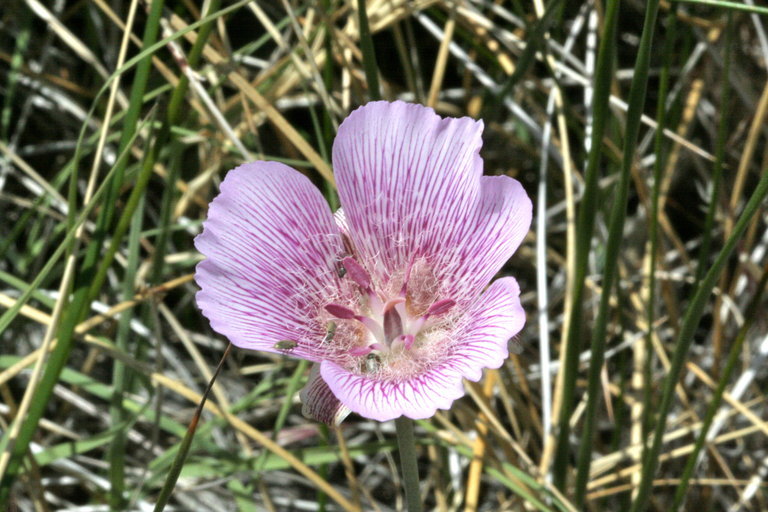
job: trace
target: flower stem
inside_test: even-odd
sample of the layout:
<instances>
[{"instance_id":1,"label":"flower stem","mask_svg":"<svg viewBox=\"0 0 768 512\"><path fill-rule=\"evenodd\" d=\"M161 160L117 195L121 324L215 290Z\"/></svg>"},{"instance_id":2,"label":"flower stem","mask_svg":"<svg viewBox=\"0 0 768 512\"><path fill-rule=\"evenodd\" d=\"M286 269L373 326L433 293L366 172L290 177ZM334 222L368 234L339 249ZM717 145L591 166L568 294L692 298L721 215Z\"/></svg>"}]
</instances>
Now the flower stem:
<instances>
[{"instance_id":1,"label":"flower stem","mask_svg":"<svg viewBox=\"0 0 768 512\"><path fill-rule=\"evenodd\" d=\"M403 416L395 420L402 475L402 479L404 483L407 508L408 512L422 512L422 507L419 489L419 481L416 450L415 441L413 431L413 421Z\"/></svg>"}]
</instances>

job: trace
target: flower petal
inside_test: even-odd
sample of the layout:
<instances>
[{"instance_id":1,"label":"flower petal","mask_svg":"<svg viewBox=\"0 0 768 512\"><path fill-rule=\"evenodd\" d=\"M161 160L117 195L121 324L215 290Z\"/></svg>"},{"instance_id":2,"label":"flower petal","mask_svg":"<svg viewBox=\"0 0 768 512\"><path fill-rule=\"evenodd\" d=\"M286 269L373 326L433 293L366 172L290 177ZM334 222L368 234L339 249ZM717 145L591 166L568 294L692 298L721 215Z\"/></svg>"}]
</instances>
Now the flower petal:
<instances>
[{"instance_id":1,"label":"flower petal","mask_svg":"<svg viewBox=\"0 0 768 512\"><path fill-rule=\"evenodd\" d=\"M521 330L525 323L525 313L519 299L520 290L515 278L505 277L494 281L478 299L470 306L464 321L457 327L457 336L458 342L454 348L450 363L464 378L477 382L481 377L483 368L498 369L509 356L509 340Z\"/></svg>"},{"instance_id":2,"label":"flower petal","mask_svg":"<svg viewBox=\"0 0 768 512\"><path fill-rule=\"evenodd\" d=\"M361 260L371 266L374 259L381 268L368 268L369 272L377 272L382 280L405 268L408 263L421 256L438 254L445 241L458 240L479 196L483 162L480 157L482 123L469 118L441 119L431 108L399 102L372 102L352 112L339 128L333 147L333 161L340 199L353 242Z\"/></svg>"},{"instance_id":3,"label":"flower petal","mask_svg":"<svg viewBox=\"0 0 768 512\"><path fill-rule=\"evenodd\" d=\"M354 111L340 126L333 148L333 160L345 222L361 264L382 283L421 258L428 262L434 275L429 278L445 287L439 295L465 304L474 300L515 251L531 225L532 203L518 181L506 176L482 176L483 163L480 155L482 124L469 118L441 118L431 109L416 104L372 102Z\"/></svg>"},{"instance_id":4,"label":"flower petal","mask_svg":"<svg viewBox=\"0 0 768 512\"><path fill-rule=\"evenodd\" d=\"M201 288L196 297L199 306L215 331L226 336L233 344L245 348L290 354L316 361L322 358L320 344L326 333L324 324L318 320L318 312L332 295L327 290L337 290L336 259L343 251L338 229L330 209L317 188L302 174L282 164L274 162L256 162L243 165L229 172L221 185L221 191L211 204L202 232L195 240L196 248L208 258L197 266L195 279Z\"/></svg>"},{"instance_id":5,"label":"flower petal","mask_svg":"<svg viewBox=\"0 0 768 512\"><path fill-rule=\"evenodd\" d=\"M320 366L313 363L307 383L300 393L300 399L302 403L302 414L305 418L320 421L330 426L338 426L348 416L351 411L336 398L320 375Z\"/></svg>"},{"instance_id":6,"label":"flower petal","mask_svg":"<svg viewBox=\"0 0 768 512\"><path fill-rule=\"evenodd\" d=\"M449 409L453 401L464 394L462 379L478 381L484 368L499 368L508 357L508 340L520 331L525 321L525 315L519 300L519 288L513 277L498 279L471 305L466 317L458 327L457 336L443 361L422 374L402 380L387 380L373 376L352 373L330 360L323 361L320 366L321 375L334 395L351 410L370 419L385 421L404 415L415 420L431 417L438 409Z\"/></svg>"},{"instance_id":7,"label":"flower petal","mask_svg":"<svg viewBox=\"0 0 768 512\"><path fill-rule=\"evenodd\" d=\"M442 368L435 368L424 374L401 381L386 380L364 375L359 375L346 370L330 360L324 360L320 366L321 375L334 395L348 408L364 417L379 421L387 421L404 415L413 419L425 419L431 417L439 409L448 409L455 400L464 394L461 378L450 366L445 372Z\"/></svg>"},{"instance_id":8,"label":"flower petal","mask_svg":"<svg viewBox=\"0 0 768 512\"><path fill-rule=\"evenodd\" d=\"M471 218L467 222L468 228L453 258L449 258L443 269L443 275L453 276L445 293L447 297L474 299L478 290L482 290L517 249L529 230L532 218L532 203L522 186L517 180L507 176L483 176L480 181L481 185L481 197Z\"/></svg>"}]
</instances>

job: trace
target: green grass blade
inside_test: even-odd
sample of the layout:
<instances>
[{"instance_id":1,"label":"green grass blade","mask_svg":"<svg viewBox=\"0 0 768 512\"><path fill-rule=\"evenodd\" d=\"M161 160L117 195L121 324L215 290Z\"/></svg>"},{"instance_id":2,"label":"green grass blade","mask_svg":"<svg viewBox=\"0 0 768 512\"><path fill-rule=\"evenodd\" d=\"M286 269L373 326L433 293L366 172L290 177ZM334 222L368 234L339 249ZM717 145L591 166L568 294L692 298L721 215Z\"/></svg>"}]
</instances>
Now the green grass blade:
<instances>
[{"instance_id":1,"label":"green grass blade","mask_svg":"<svg viewBox=\"0 0 768 512\"><path fill-rule=\"evenodd\" d=\"M165 507L169 500L187 457L205 404L208 396L218 375L223 367L225 361L231 350L232 345L228 344L226 349L221 358L218 365L207 386L198 405L194 415L191 421L178 452L155 504L154 512L161 512Z\"/></svg>"},{"instance_id":2,"label":"green grass blade","mask_svg":"<svg viewBox=\"0 0 768 512\"><path fill-rule=\"evenodd\" d=\"M599 391L601 373L604 361L611 293L618 269L618 263L623 236L632 166L635 161L635 149L646 96L648 75L654 31L659 4L658 0L649 0L646 5L645 18L630 90L622 162L618 184L614 192L614 198L610 214L608 238L606 245L606 256L602 279L602 292L597 316L591 342L591 356L588 379L587 400L582 441L579 447L574 503L579 510L583 508L593 452L593 444L597 405L601 398Z\"/></svg>"},{"instance_id":3,"label":"green grass blade","mask_svg":"<svg viewBox=\"0 0 768 512\"><path fill-rule=\"evenodd\" d=\"M123 119L123 126L117 151L121 152L126 148L133 137L141 114L141 110L152 63L152 55L148 54L145 58L138 62L132 83L128 109ZM164 0L157 0L152 2L144 32L142 43L143 48L151 46L156 40L159 29ZM105 235L111 225L115 209L109 207L101 209L95 234L97 244L90 244L98 251ZM116 202L120 189L123 185L123 178L127 161L123 161L117 168L105 198L105 204L110 205Z\"/></svg>"},{"instance_id":4,"label":"green grass blade","mask_svg":"<svg viewBox=\"0 0 768 512\"><path fill-rule=\"evenodd\" d=\"M535 26L530 30L525 39L526 44L524 49L516 63L515 70L509 78L504 84L497 95L498 101L496 107L499 108L501 100L507 96L535 61L536 55L540 50L546 34L556 19L558 14L561 14L563 0L551 0L546 4L544 12L541 18L537 20Z\"/></svg>"},{"instance_id":5,"label":"green grass blade","mask_svg":"<svg viewBox=\"0 0 768 512\"><path fill-rule=\"evenodd\" d=\"M652 327L655 323L656 307L656 269L658 257L658 245L659 217L661 186L664 168L666 162L664 130L667 123L667 92L669 88L670 71L672 64L673 49L677 40L677 10L674 3L667 16L667 33L662 51L663 61L659 85L656 116L657 126L654 139L654 153L656 157L653 170L653 184L651 194L651 203L649 219L648 251L649 265L646 285L648 301L646 305L646 324ZM643 378L642 438L644 443L643 450L647 449L646 438L650 428L649 421L651 410L651 389L653 353L652 345L653 329L649 327L645 339L645 350L646 356L644 366L642 370Z\"/></svg>"},{"instance_id":6,"label":"green grass blade","mask_svg":"<svg viewBox=\"0 0 768 512\"><path fill-rule=\"evenodd\" d=\"M602 35L598 52L593 105L593 128L586 170L584 191L578 214L577 229L577 243L569 325L565 349L565 361L563 369L563 390L558 420L557 441L553 471L553 482L559 489L565 489L570 453L570 418L573 407L580 347L582 336L582 305L592 234L598 207L598 185L599 165L603 148L603 136L609 115L608 106L616 43L616 29L618 17L618 0L607 1Z\"/></svg>"},{"instance_id":7,"label":"green grass blade","mask_svg":"<svg viewBox=\"0 0 768 512\"><path fill-rule=\"evenodd\" d=\"M366 4L366 0L358 0L357 4L358 8L358 21L360 32L360 44L364 69L368 86L368 93L371 101L381 100L380 86L379 86L377 61L371 33L370 31Z\"/></svg>"},{"instance_id":8,"label":"green grass blade","mask_svg":"<svg viewBox=\"0 0 768 512\"><path fill-rule=\"evenodd\" d=\"M768 194L768 169L763 171L759 182L737 222L731 235L718 255L715 261L696 290L683 319L681 328L675 344L675 348L668 373L664 380L662 396L652 442L647 455L643 461L641 480L636 497L632 505L631 512L645 511L654 475L657 469L663 436L674 395L674 391L684 365L688 351L693 341L693 335L703 314L705 306L714 286L736 245L744 234L751 219L758 210Z\"/></svg>"},{"instance_id":9,"label":"green grass blade","mask_svg":"<svg viewBox=\"0 0 768 512\"><path fill-rule=\"evenodd\" d=\"M9 140L9 132L16 91L21 75L21 68L24 61L24 56L27 51L32 32L32 17L29 10L22 8L16 16L15 22L20 29L15 40L15 45L8 72L4 94L2 110L0 112L0 140L6 141Z\"/></svg>"},{"instance_id":10,"label":"green grass blade","mask_svg":"<svg viewBox=\"0 0 768 512\"><path fill-rule=\"evenodd\" d=\"M713 165L710 197L705 220L694 281L696 286L703 277L709 263L710 247L715 226L715 220L721 188L723 164L729 133L729 121L731 117L729 110L730 104L730 86L729 82L732 44L733 38L733 14L729 10L727 25L725 29L725 42L723 50L723 71L721 77L721 93L720 116L716 141L715 156L715 161Z\"/></svg>"},{"instance_id":11,"label":"green grass blade","mask_svg":"<svg viewBox=\"0 0 768 512\"><path fill-rule=\"evenodd\" d=\"M679 3L684 3L697 4L706 6L719 7L727 9L736 10L764 15L768 15L768 7L758 6L742 3L730 1L716 0L671 0L672 2Z\"/></svg>"},{"instance_id":12,"label":"green grass blade","mask_svg":"<svg viewBox=\"0 0 768 512\"><path fill-rule=\"evenodd\" d=\"M4 331L16 317L21 309L27 302L43 281L48 278L51 271L58 262L68 247L74 239L77 227L84 223L93 211L99 204L106 191L106 185L114 174L115 166L105 175L104 179L94 192L92 200L81 208L73 227L69 228L63 240L34 279L18 298L15 305L7 310L0 318L0 332ZM127 149L118 157L118 161L128 157L129 153Z\"/></svg>"},{"instance_id":13,"label":"green grass blade","mask_svg":"<svg viewBox=\"0 0 768 512\"><path fill-rule=\"evenodd\" d=\"M107 253L100 262L98 269L94 269L96 260L85 261L81 267L72 299L65 310L57 334L58 341L47 362L38 387L36 399L32 402L26 418L17 418L16 421L23 421L19 435L15 442L9 447L8 430L0 443L1 451L10 450L10 457L8 466L0 481L0 503L6 502L12 484L21 468L22 459L26 455L28 447L51 397L54 388L67 361L75 339L75 327L82 321L94 294L90 290L99 290L119 243L128 227L139 200L144 191L151 175L152 167L145 167L138 177L114 234L113 240ZM67 240L74 240L74 229L70 229L71 236ZM0 320L0 326L4 317L16 308L11 308ZM16 305L19 309L23 303L20 299ZM30 286L30 294L35 287Z\"/></svg>"},{"instance_id":14,"label":"green grass blade","mask_svg":"<svg viewBox=\"0 0 768 512\"><path fill-rule=\"evenodd\" d=\"M745 312L745 322L741 327L732 345L725 365L709 405L693 450L689 455L680 478L680 482L675 492L673 503L669 510L676 511L683 505L690 482L702 449L707 439L708 433L714 419L722 401L724 392L739 361L744 343L750 330L759 316L761 304L768 280L768 264L763 268L763 273L748 307Z\"/></svg>"},{"instance_id":15,"label":"green grass blade","mask_svg":"<svg viewBox=\"0 0 768 512\"><path fill-rule=\"evenodd\" d=\"M109 499L110 509L116 511L125 509L124 493L125 489L125 461L126 439L124 430L118 430L115 434L110 445L107 457L109 462L110 495ZM140 243L144 209L143 198L133 217L128 240L128 256L122 288L122 300L129 300L134 297L136 274L140 260ZM115 359L113 365L112 378L113 394L110 400L110 414L112 425L122 424L126 419L126 412L123 406L124 395L128 387L129 373L127 367L122 361ZM127 353L130 334L130 323L133 318L133 310L129 309L120 314L115 346L119 350Z\"/></svg>"}]
</instances>

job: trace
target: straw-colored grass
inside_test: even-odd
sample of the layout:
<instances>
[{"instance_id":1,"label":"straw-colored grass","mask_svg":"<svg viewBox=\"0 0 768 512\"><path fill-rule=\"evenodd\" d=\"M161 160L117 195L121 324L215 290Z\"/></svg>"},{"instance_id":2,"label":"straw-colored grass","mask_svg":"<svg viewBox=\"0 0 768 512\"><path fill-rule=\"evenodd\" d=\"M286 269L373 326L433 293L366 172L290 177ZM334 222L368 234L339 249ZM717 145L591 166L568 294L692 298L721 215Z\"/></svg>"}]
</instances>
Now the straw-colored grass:
<instances>
[{"instance_id":1,"label":"straw-colored grass","mask_svg":"<svg viewBox=\"0 0 768 512\"><path fill-rule=\"evenodd\" d=\"M766 9L747 1L618 2L609 1L373 0L366 2L372 47L360 27L356 0L184 2L10 0L0 13L0 290L0 510L153 510L224 510L404 510L394 426L351 416L336 430L303 419L297 397L309 367L293 359L233 349L207 392L228 342L212 331L194 303L194 265L201 259L191 243L226 171L247 160L281 160L306 173L336 205L330 152L335 130L350 110L376 96L424 103L444 115L483 118L485 173L517 177L534 200L534 224L522 247L501 272L519 278L528 321L517 342L523 349L477 384L466 383L467 396L416 427L424 509L441 511L768 510L767 301L763 293L768 277L768 42Z\"/></svg>"}]
</instances>

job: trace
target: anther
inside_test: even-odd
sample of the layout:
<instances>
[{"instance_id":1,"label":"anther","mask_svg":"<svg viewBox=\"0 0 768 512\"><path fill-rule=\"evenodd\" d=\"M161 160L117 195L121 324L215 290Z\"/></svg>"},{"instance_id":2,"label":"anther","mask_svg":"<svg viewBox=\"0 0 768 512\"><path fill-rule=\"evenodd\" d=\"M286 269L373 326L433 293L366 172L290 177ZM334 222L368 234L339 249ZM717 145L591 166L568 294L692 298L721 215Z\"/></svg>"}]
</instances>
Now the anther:
<instances>
[{"instance_id":1,"label":"anther","mask_svg":"<svg viewBox=\"0 0 768 512\"><path fill-rule=\"evenodd\" d=\"M365 291L371 291L371 280L369 275L365 269L352 257L347 257L342 260L342 264L346 270L347 275Z\"/></svg>"},{"instance_id":2,"label":"anther","mask_svg":"<svg viewBox=\"0 0 768 512\"><path fill-rule=\"evenodd\" d=\"M402 335L397 338L392 344L391 348L394 350L399 349L401 345L405 350L409 350L412 346L415 340L415 336L411 334Z\"/></svg>"},{"instance_id":3,"label":"anther","mask_svg":"<svg viewBox=\"0 0 768 512\"><path fill-rule=\"evenodd\" d=\"M340 319L355 319L356 316L355 312L350 309L340 305L336 304L329 304L324 307L330 314Z\"/></svg>"},{"instance_id":4,"label":"anther","mask_svg":"<svg viewBox=\"0 0 768 512\"><path fill-rule=\"evenodd\" d=\"M382 341L384 340L384 332L382 326L374 320L366 316L358 315L352 310L346 307L336 304L329 304L324 307L329 313L339 319L346 320L356 320L362 323L373 335L377 340Z\"/></svg>"},{"instance_id":5,"label":"anther","mask_svg":"<svg viewBox=\"0 0 768 512\"><path fill-rule=\"evenodd\" d=\"M398 297L389 300L384 304L383 309L383 313L386 313L385 314L390 310L399 304L405 303L406 301L405 297Z\"/></svg>"},{"instance_id":6,"label":"anther","mask_svg":"<svg viewBox=\"0 0 768 512\"><path fill-rule=\"evenodd\" d=\"M349 354L353 356L362 356L367 355L374 351L386 351L385 347L378 343L373 343L369 345L362 347L355 347L349 350Z\"/></svg>"},{"instance_id":7,"label":"anther","mask_svg":"<svg viewBox=\"0 0 768 512\"><path fill-rule=\"evenodd\" d=\"M403 282L400 292L401 297L406 297L407 293L407 284L410 278L411 271L413 267L414 261L412 258L410 262L409 262L404 275Z\"/></svg>"},{"instance_id":8,"label":"anther","mask_svg":"<svg viewBox=\"0 0 768 512\"><path fill-rule=\"evenodd\" d=\"M444 299L435 302L431 305L425 316L440 315L447 312L455 306L456 302L451 299Z\"/></svg>"}]
</instances>

